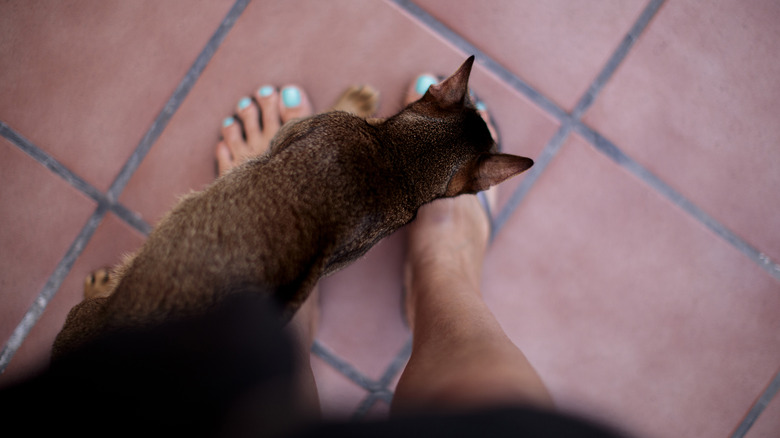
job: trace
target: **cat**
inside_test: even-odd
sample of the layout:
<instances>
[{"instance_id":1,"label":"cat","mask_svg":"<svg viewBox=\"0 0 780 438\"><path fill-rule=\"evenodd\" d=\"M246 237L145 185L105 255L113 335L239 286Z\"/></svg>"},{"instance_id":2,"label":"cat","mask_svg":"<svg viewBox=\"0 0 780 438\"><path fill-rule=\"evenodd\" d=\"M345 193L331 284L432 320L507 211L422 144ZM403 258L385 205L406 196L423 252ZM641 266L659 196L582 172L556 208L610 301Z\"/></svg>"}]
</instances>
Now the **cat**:
<instances>
[{"instance_id":1,"label":"cat","mask_svg":"<svg viewBox=\"0 0 780 438\"><path fill-rule=\"evenodd\" d=\"M342 268L368 251L374 244L414 219L419 207L436 199L480 192L532 167L533 159L501 153L468 93L468 81L474 60L473 55L449 78L431 86L421 98L387 119L369 119L344 111L331 111L285 124L273 139L268 152L233 169L200 192L185 196L155 227L140 250L116 269L107 293L84 300L72 309L53 346L53 359L110 330L161 322L167 318L196 314L209 309L234 291L250 289L269 296L281 307L283 319L288 320L303 303L319 278Z\"/></svg>"}]
</instances>

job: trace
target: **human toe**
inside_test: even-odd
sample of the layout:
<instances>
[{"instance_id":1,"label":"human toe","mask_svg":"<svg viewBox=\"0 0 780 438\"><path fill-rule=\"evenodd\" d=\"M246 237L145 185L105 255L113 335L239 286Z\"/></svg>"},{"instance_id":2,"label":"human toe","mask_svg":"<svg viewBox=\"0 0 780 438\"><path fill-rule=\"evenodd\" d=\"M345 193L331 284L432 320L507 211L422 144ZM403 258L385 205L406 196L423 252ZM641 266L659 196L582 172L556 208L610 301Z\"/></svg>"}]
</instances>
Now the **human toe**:
<instances>
[{"instance_id":1,"label":"human toe","mask_svg":"<svg viewBox=\"0 0 780 438\"><path fill-rule=\"evenodd\" d=\"M279 109L282 123L298 118L310 116L312 113L312 107L309 98L302 88L295 85L289 85L282 88L280 94L280 105Z\"/></svg>"},{"instance_id":2,"label":"human toe","mask_svg":"<svg viewBox=\"0 0 780 438\"><path fill-rule=\"evenodd\" d=\"M255 97L260 109L260 118L262 123L261 127L263 134L266 139L272 138L278 131L281 126L279 108L279 94L274 86L268 85L264 85L257 90Z\"/></svg>"},{"instance_id":3,"label":"human toe","mask_svg":"<svg viewBox=\"0 0 780 438\"><path fill-rule=\"evenodd\" d=\"M234 160L239 163L252 155L252 151L243 136L241 127L234 117L229 117L223 120L221 131L222 137L224 142L229 149Z\"/></svg>"},{"instance_id":4,"label":"human toe","mask_svg":"<svg viewBox=\"0 0 780 438\"><path fill-rule=\"evenodd\" d=\"M409 104L417 100L423 96L430 86L439 82L438 78L434 75L429 73L425 73L418 76L410 85L407 91L406 98L404 103Z\"/></svg>"},{"instance_id":5,"label":"human toe","mask_svg":"<svg viewBox=\"0 0 780 438\"><path fill-rule=\"evenodd\" d=\"M235 163L232 155L229 148L225 142L221 141L217 146L216 152L216 156L218 172L220 176L224 175L227 171L235 167Z\"/></svg>"},{"instance_id":6,"label":"human toe","mask_svg":"<svg viewBox=\"0 0 780 438\"><path fill-rule=\"evenodd\" d=\"M497 144L500 141L497 130L488 111L487 106L483 101L477 101L476 106L477 111L485 122L489 130L492 137Z\"/></svg>"}]
</instances>

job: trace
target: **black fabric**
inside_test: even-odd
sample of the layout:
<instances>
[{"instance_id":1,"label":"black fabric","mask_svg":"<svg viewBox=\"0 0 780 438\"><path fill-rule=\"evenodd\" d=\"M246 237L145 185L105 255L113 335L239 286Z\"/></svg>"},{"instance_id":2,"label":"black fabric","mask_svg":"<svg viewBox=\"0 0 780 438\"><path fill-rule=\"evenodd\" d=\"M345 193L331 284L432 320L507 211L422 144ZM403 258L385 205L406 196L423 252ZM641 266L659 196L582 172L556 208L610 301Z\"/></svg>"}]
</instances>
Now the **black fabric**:
<instances>
[{"instance_id":1,"label":"black fabric","mask_svg":"<svg viewBox=\"0 0 780 438\"><path fill-rule=\"evenodd\" d=\"M614 436L601 428L555 414L516 408L504 408L466 414L431 414L369 422L309 422L301 413L294 389L294 358L291 340L280 324L278 313L255 293L247 293L226 301L216 310L202 317L174 321L149 329L114 333L63 359L40 376L0 391L0 413L5 431L27 431L37 436L75 434L79 436L204 436L389 437L443 436L454 437L605 437Z\"/></svg>"}]
</instances>

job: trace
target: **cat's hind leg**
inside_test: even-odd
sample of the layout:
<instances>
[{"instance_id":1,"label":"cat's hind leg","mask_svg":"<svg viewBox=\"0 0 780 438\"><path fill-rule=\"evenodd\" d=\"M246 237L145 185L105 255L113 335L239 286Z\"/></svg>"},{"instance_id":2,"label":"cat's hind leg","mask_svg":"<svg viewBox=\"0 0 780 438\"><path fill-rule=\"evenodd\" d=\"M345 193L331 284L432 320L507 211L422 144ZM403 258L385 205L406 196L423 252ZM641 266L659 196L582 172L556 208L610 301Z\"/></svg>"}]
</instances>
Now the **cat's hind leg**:
<instances>
[{"instance_id":1,"label":"cat's hind leg","mask_svg":"<svg viewBox=\"0 0 780 438\"><path fill-rule=\"evenodd\" d=\"M373 116L378 108L379 98L379 92L373 88L367 85L353 85L343 92L331 109L335 111L343 111L351 113L363 118L368 118Z\"/></svg>"},{"instance_id":2,"label":"cat's hind leg","mask_svg":"<svg viewBox=\"0 0 780 438\"><path fill-rule=\"evenodd\" d=\"M109 268L101 268L91 273L85 278L84 285L84 298L87 299L99 297L105 297L109 296L113 289L112 279L114 275Z\"/></svg>"}]
</instances>

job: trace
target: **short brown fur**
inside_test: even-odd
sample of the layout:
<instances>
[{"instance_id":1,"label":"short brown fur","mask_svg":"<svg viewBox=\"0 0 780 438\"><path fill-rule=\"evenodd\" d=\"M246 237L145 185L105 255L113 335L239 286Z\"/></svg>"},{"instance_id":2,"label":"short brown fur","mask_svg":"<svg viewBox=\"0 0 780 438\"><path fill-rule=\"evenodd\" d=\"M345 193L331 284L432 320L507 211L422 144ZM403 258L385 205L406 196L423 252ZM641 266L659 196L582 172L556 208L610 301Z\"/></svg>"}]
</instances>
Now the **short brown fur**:
<instances>
[{"instance_id":1,"label":"short brown fur","mask_svg":"<svg viewBox=\"0 0 780 438\"><path fill-rule=\"evenodd\" d=\"M531 167L532 159L499 153L487 127L469 98L467 84L474 57L470 57L451 78L431 87L423 97L388 119L365 119L344 111L333 111L286 124L273 139L269 152L237 167L200 192L187 195L158 223L139 252L116 269L108 292L95 294L73 308L54 344L53 357L57 357L110 330L159 322L167 318L204 312L232 291L250 286L267 292L282 306L285 318L290 318L307 297L317 280L357 259L381 239L412 220L420 206L439 198L481 191Z\"/></svg>"}]
</instances>

